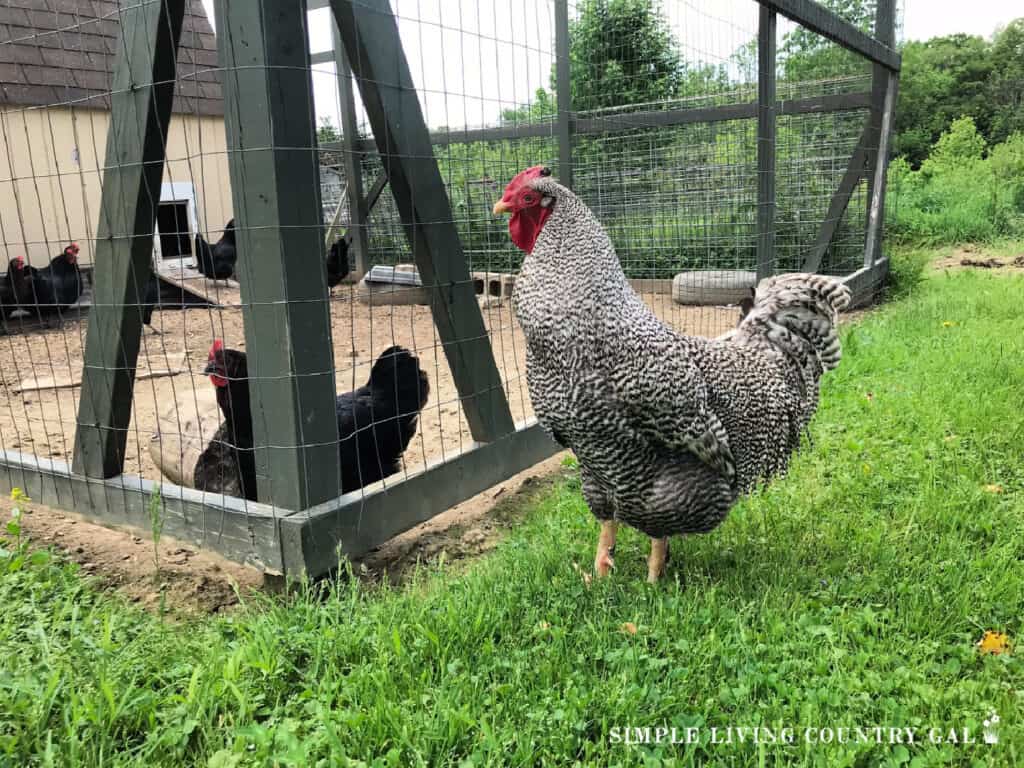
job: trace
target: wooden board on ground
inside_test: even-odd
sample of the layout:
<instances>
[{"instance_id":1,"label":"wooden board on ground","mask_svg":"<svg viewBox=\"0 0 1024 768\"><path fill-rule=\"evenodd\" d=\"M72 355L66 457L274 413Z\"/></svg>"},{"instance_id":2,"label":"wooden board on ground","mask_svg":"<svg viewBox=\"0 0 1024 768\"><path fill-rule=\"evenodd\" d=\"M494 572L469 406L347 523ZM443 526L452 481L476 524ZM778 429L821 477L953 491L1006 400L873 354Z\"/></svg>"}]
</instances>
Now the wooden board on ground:
<instances>
[{"instance_id":1,"label":"wooden board on ground","mask_svg":"<svg viewBox=\"0 0 1024 768\"><path fill-rule=\"evenodd\" d=\"M185 354L168 355L151 360L144 357L139 359L135 380L139 381L177 375L188 370L185 364ZM20 393L44 390L70 388L80 386L82 379L82 374L80 370L73 373L62 373L49 376L35 376L24 379L13 389L13 393Z\"/></svg>"},{"instance_id":2,"label":"wooden board on ground","mask_svg":"<svg viewBox=\"0 0 1024 768\"><path fill-rule=\"evenodd\" d=\"M172 269L160 272L159 276L164 281L180 288L201 301L210 303L216 306L241 306L241 300L239 283L232 279L221 281L210 280L197 270L187 267Z\"/></svg>"}]
</instances>

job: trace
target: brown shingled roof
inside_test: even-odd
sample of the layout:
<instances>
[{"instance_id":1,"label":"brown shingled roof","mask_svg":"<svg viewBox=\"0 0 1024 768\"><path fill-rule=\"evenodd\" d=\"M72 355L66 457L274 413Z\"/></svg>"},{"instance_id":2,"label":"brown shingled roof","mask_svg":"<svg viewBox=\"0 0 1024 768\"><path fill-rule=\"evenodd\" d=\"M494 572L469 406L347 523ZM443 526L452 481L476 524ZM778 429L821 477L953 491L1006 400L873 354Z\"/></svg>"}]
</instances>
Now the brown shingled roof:
<instances>
[{"instance_id":1,"label":"brown shingled roof","mask_svg":"<svg viewBox=\"0 0 1024 768\"><path fill-rule=\"evenodd\" d=\"M80 108L110 109L109 98L116 52L119 46L119 2L115 0L0 0L0 106L51 106L71 103ZM222 116L224 112L215 37L200 0L188 0L178 57L178 79L175 92L174 112ZM120 0L122 6L139 0Z\"/></svg>"}]
</instances>

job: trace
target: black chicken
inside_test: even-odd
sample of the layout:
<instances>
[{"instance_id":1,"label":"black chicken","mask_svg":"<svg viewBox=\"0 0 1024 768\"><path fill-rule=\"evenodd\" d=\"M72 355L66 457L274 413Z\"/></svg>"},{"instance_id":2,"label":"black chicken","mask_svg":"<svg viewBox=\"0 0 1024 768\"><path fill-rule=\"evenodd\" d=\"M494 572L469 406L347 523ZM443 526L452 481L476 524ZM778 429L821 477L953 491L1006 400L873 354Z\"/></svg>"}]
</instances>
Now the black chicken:
<instances>
[{"instance_id":1,"label":"black chicken","mask_svg":"<svg viewBox=\"0 0 1024 768\"><path fill-rule=\"evenodd\" d=\"M206 277L213 280L226 280L234 275L237 258L234 218L232 218L226 225L221 238L213 247L198 233L195 237L195 251L198 270Z\"/></svg>"},{"instance_id":2,"label":"black chicken","mask_svg":"<svg viewBox=\"0 0 1024 768\"><path fill-rule=\"evenodd\" d=\"M31 268L26 263L23 256L19 256L9 262L7 276L12 298L15 306L23 309L32 306L34 302L34 293Z\"/></svg>"},{"instance_id":3,"label":"black chicken","mask_svg":"<svg viewBox=\"0 0 1024 768\"><path fill-rule=\"evenodd\" d=\"M31 274L23 256L19 256L9 261L7 272L4 278L0 283L0 315L2 315L4 330L7 330L6 322L18 309L25 310L33 308L34 304L34 294Z\"/></svg>"},{"instance_id":4,"label":"black chicken","mask_svg":"<svg viewBox=\"0 0 1024 768\"><path fill-rule=\"evenodd\" d=\"M41 317L46 313L58 311L77 302L83 292L83 284L77 261L79 246L72 242L62 253L52 259L49 265L44 268L27 267L29 274L33 297L27 302L33 305L37 315Z\"/></svg>"},{"instance_id":5,"label":"black chicken","mask_svg":"<svg viewBox=\"0 0 1024 768\"><path fill-rule=\"evenodd\" d=\"M143 324L148 327L156 334L160 335L163 333L152 326L151 322L153 313L160 299L161 291L161 285L156 273L151 272L147 287L146 293L141 308Z\"/></svg>"},{"instance_id":6,"label":"black chicken","mask_svg":"<svg viewBox=\"0 0 1024 768\"><path fill-rule=\"evenodd\" d=\"M345 238L341 238L334 243L329 250L326 260L326 265L329 290L335 287L350 273L350 263L348 257L349 241Z\"/></svg>"},{"instance_id":7,"label":"black chicken","mask_svg":"<svg viewBox=\"0 0 1024 768\"><path fill-rule=\"evenodd\" d=\"M257 493L250 400L246 355L238 351L224 348L222 341L218 339L212 344L205 371L216 388L217 401L224 420L199 458L194 469L193 478L195 488L256 501Z\"/></svg>"},{"instance_id":8,"label":"black chicken","mask_svg":"<svg viewBox=\"0 0 1024 768\"><path fill-rule=\"evenodd\" d=\"M415 433L419 413L425 405L429 394L429 381L417 358L404 348L393 345L377 358L366 385L337 397L336 408L343 493L351 492L399 471L401 457ZM217 400L225 419L199 459L194 470L194 484L197 489L257 500L252 425L246 354L242 352L225 348L219 339L211 347L206 371L217 390Z\"/></svg>"},{"instance_id":9,"label":"black chicken","mask_svg":"<svg viewBox=\"0 0 1024 768\"><path fill-rule=\"evenodd\" d=\"M0 283L0 313L6 320L22 303L31 305L32 297L31 281L22 255L9 261L7 271Z\"/></svg>"}]
</instances>

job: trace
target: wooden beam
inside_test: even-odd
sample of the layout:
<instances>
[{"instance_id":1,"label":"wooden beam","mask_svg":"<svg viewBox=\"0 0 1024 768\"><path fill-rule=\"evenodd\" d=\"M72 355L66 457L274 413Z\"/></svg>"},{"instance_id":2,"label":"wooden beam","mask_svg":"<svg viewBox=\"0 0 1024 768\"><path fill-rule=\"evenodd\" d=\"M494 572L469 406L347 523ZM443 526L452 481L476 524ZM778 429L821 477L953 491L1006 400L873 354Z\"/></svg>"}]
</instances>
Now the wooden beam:
<instances>
[{"instance_id":1,"label":"wooden beam","mask_svg":"<svg viewBox=\"0 0 1024 768\"><path fill-rule=\"evenodd\" d=\"M853 194L864 175L867 158L867 138L868 130L866 126L857 144L838 187L832 197L814 245L803 263L802 272L817 272L846 210Z\"/></svg>"},{"instance_id":2,"label":"wooden beam","mask_svg":"<svg viewBox=\"0 0 1024 768\"><path fill-rule=\"evenodd\" d=\"M864 267L871 267L881 255L881 243L885 210L886 175L888 166L889 147L892 131L897 85L897 76L893 73L889 73L884 103L880 133L880 138L874 170L872 192L869 202L868 221L865 242Z\"/></svg>"},{"instance_id":3,"label":"wooden beam","mask_svg":"<svg viewBox=\"0 0 1024 768\"><path fill-rule=\"evenodd\" d=\"M773 274L776 268L775 241L776 187L776 60L777 17L774 11L762 5L759 10L758 55L758 108L757 141L758 178L757 255L757 278L758 282Z\"/></svg>"},{"instance_id":4,"label":"wooden beam","mask_svg":"<svg viewBox=\"0 0 1024 768\"><path fill-rule=\"evenodd\" d=\"M382 172L375 180L370 189L366 194L365 207L368 212L374 208L388 181L386 172Z\"/></svg>"},{"instance_id":5,"label":"wooden beam","mask_svg":"<svg viewBox=\"0 0 1024 768\"><path fill-rule=\"evenodd\" d=\"M868 35L830 10L813 0L759 0L762 6L778 13L800 24L810 30L893 71L899 71L901 64L900 55L893 50L891 45Z\"/></svg>"},{"instance_id":6,"label":"wooden beam","mask_svg":"<svg viewBox=\"0 0 1024 768\"><path fill-rule=\"evenodd\" d=\"M238 260L252 407L258 494L262 502L290 510L306 508L337 496L340 486L334 371L322 225L318 159L306 30L304 4L288 0L262 0L258 3L217 1L217 41L225 77L225 118L239 256Z\"/></svg>"},{"instance_id":7,"label":"wooden beam","mask_svg":"<svg viewBox=\"0 0 1024 768\"><path fill-rule=\"evenodd\" d=\"M364 198L362 172L363 151L358 148L359 139L352 73L344 46L341 42L336 22L333 17L330 22L336 63L337 81L342 128L343 166L348 182L349 225L346 234L349 244L350 262L353 267L351 277L355 280L361 279L369 269L369 241L367 225L369 209Z\"/></svg>"},{"instance_id":8,"label":"wooden beam","mask_svg":"<svg viewBox=\"0 0 1024 768\"><path fill-rule=\"evenodd\" d=\"M621 131L699 123L708 123L757 118L759 113L758 101L736 104L673 110L657 110L620 114L611 114L605 117L576 118L573 131L579 135L612 133ZM865 109L871 105L869 93L852 93L848 94L832 94L803 99L775 101L775 115L821 114L829 112Z\"/></svg>"},{"instance_id":9,"label":"wooden beam","mask_svg":"<svg viewBox=\"0 0 1024 768\"><path fill-rule=\"evenodd\" d=\"M164 534L196 546L212 550L236 562L249 564L272 573L283 573L278 530L280 511L268 506L217 494L210 494L166 483L157 483L130 475L122 475L105 480L88 478L72 472L65 462L0 449L0 492L8 494L14 486L21 488L37 503L72 510L100 524L132 529L145 539L151 536L150 504L154 494L159 491Z\"/></svg>"},{"instance_id":10,"label":"wooden beam","mask_svg":"<svg viewBox=\"0 0 1024 768\"><path fill-rule=\"evenodd\" d=\"M879 259L870 267L864 267L843 278L842 282L850 288L852 295L851 302L846 311L865 306L871 303L884 286L889 267L889 259L885 257Z\"/></svg>"},{"instance_id":11,"label":"wooden beam","mask_svg":"<svg viewBox=\"0 0 1024 768\"><path fill-rule=\"evenodd\" d=\"M364 207L368 214L374 207L387 184L387 175L383 171L375 180L365 198ZM352 240L350 232L346 232L345 238L351 247ZM369 263L366 270L369 271Z\"/></svg>"},{"instance_id":12,"label":"wooden beam","mask_svg":"<svg viewBox=\"0 0 1024 768\"><path fill-rule=\"evenodd\" d=\"M559 182L569 188L573 186L572 133L573 127L572 100L571 95L571 68L568 0L555 0L556 65L557 130L559 163L558 174Z\"/></svg>"},{"instance_id":13,"label":"wooden beam","mask_svg":"<svg viewBox=\"0 0 1024 768\"><path fill-rule=\"evenodd\" d=\"M871 109L867 119L865 143L867 151L867 195L869 200L873 197L874 175L877 162L886 91L888 82L889 70L878 64L872 66ZM878 40L890 46L895 44L895 0L876 0L875 21L875 35ZM865 231L870 223L870 208L865 215Z\"/></svg>"},{"instance_id":14,"label":"wooden beam","mask_svg":"<svg viewBox=\"0 0 1024 768\"><path fill-rule=\"evenodd\" d=\"M349 557L359 557L402 532L538 463L561 449L534 423L518 430L497 442L476 446L454 458L432 465L396 484L370 491L360 490L313 509L289 515L281 520L282 558L288 573L298 575L301 570L314 577L335 569L339 550Z\"/></svg>"},{"instance_id":15,"label":"wooden beam","mask_svg":"<svg viewBox=\"0 0 1024 768\"><path fill-rule=\"evenodd\" d=\"M645 111L584 117L576 116L573 121L573 133L578 135L612 133L620 131L708 122L707 123L756 118L758 111L757 101L717 106ZM485 141L503 141L530 138L557 138L557 123L544 122L473 129L436 131L430 134L431 144L444 146ZM814 114L865 109L871 107L871 96L868 92L834 94L780 101L776 105L776 115ZM361 139L358 148L364 152L377 151L373 139ZM342 150L343 146L339 141L322 144L323 149Z\"/></svg>"},{"instance_id":16,"label":"wooden beam","mask_svg":"<svg viewBox=\"0 0 1024 768\"><path fill-rule=\"evenodd\" d=\"M411 73L401 43L397 23L386 0L331 0L335 17L375 138L377 146L422 281L432 294L432 313L472 435L478 442L490 442L513 431L514 424L477 300L443 180L434 155Z\"/></svg>"},{"instance_id":17,"label":"wooden beam","mask_svg":"<svg viewBox=\"0 0 1024 768\"><path fill-rule=\"evenodd\" d=\"M120 11L118 50L112 89L110 129L108 133L95 256L93 307L89 314L74 454L74 471L95 478L109 478L122 472L132 407L135 369L142 326L142 307L152 267L153 239L165 162L167 131L172 109L178 48L186 5L185 0L167 0L160 2L131 4Z\"/></svg>"}]
</instances>

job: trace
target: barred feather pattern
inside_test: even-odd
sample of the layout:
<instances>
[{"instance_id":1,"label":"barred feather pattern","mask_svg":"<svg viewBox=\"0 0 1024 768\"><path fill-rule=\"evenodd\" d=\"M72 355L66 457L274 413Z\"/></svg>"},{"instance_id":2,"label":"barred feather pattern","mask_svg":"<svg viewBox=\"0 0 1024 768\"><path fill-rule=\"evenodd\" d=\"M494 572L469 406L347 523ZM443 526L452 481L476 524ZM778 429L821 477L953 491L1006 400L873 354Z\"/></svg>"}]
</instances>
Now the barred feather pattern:
<instances>
[{"instance_id":1,"label":"barred feather pattern","mask_svg":"<svg viewBox=\"0 0 1024 768\"><path fill-rule=\"evenodd\" d=\"M783 472L817 403L817 382L822 372L838 365L840 352L835 327L837 313L849 300L849 291L835 280L813 275L780 277L764 284L749 315L728 341L680 335L662 323L629 286L609 238L593 214L575 195L547 176L529 182L553 208L517 278L512 306L527 340L527 381L534 410L542 427L560 444L578 455L584 497L597 519L616 519L654 537L710 531L719 525L739 496L761 481Z\"/></svg>"}]
</instances>

